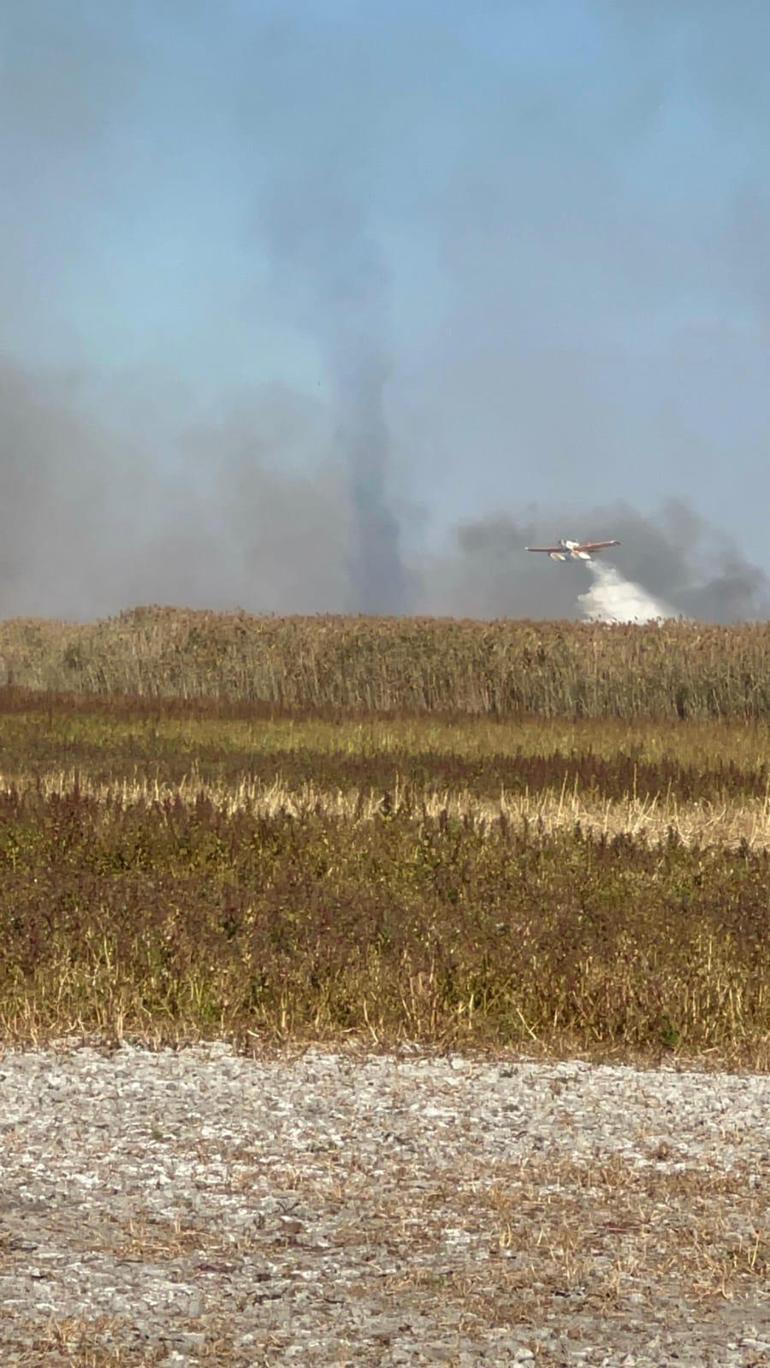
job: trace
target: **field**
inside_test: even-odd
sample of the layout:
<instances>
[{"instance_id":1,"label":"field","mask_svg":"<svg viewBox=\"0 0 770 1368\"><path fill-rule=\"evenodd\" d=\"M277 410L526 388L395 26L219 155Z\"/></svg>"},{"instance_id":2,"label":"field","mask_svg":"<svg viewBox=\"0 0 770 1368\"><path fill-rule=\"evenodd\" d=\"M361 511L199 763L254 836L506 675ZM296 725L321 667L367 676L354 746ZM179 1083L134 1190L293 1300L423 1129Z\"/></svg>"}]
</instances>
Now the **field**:
<instances>
[{"instance_id":1,"label":"field","mask_svg":"<svg viewBox=\"0 0 770 1368\"><path fill-rule=\"evenodd\" d=\"M563 625L253 619L146 609L103 624L6 623L0 630L6 682L0 689L0 989L6 1201L0 1235L0 1340L4 1363L102 1365L440 1362L756 1365L770 1363L767 1107L770 1103L770 681L765 627L600 629Z\"/></svg>"},{"instance_id":2,"label":"field","mask_svg":"<svg viewBox=\"0 0 770 1368\"><path fill-rule=\"evenodd\" d=\"M769 1029L770 724L757 705L770 681L747 672L770 638L762 627L703 631L687 626L614 630L562 626L255 619L146 610L88 628L6 623L4 645L11 681L0 693L0 905L5 953L0 970L0 1011L5 1037L19 1041L93 1032L163 1042L223 1036L236 1042L361 1039L380 1047L408 1041L441 1048L508 1047L630 1058L676 1052L766 1066ZM74 671L77 692L29 687L60 679L63 669ZM653 707L667 681L691 702L665 696L656 716ZM500 701L526 697L528 710Z\"/></svg>"}]
</instances>

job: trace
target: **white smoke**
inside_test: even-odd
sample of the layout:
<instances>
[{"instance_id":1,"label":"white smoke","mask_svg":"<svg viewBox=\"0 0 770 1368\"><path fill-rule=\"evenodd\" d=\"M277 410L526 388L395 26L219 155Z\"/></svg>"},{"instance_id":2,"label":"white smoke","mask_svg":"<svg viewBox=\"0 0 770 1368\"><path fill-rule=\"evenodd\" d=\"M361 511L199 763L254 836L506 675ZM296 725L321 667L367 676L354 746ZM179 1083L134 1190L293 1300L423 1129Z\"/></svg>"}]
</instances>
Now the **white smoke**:
<instances>
[{"instance_id":1,"label":"white smoke","mask_svg":"<svg viewBox=\"0 0 770 1368\"><path fill-rule=\"evenodd\" d=\"M596 622L634 622L641 623L680 616L674 609L664 601L651 596L641 585L624 578L614 567L590 560L586 565L594 579L594 584L588 591L578 596L581 614L586 620Z\"/></svg>"}]
</instances>

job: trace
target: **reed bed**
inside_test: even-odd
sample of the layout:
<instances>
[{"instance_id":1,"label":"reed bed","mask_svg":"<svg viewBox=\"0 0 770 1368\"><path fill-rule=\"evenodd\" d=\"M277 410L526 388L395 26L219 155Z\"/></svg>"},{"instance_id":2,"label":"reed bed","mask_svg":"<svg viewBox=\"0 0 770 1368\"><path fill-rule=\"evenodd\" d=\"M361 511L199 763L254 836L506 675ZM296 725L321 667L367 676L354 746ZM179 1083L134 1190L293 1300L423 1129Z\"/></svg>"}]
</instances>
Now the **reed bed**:
<instances>
[{"instance_id":1,"label":"reed bed","mask_svg":"<svg viewBox=\"0 0 770 1368\"><path fill-rule=\"evenodd\" d=\"M507 716L525 713L548 717L770 719L770 625L764 623L725 627L679 622L645 626L505 621L490 623L436 619L278 618L148 607L93 624L73 625L32 621L7 621L0 630L0 650L8 680L37 689L252 702L288 707L341 709L347 712L463 713L472 716Z\"/></svg>"}]
</instances>

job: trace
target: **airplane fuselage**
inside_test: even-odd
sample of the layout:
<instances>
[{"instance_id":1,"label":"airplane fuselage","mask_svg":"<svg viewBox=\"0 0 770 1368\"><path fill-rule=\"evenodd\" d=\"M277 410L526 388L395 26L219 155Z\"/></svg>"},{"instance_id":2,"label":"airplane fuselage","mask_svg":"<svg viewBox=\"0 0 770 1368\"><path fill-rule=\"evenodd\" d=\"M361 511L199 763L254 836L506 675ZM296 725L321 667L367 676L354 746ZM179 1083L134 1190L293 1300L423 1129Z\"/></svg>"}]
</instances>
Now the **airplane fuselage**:
<instances>
[{"instance_id":1,"label":"airplane fuselage","mask_svg":"<svg viewBox=\"0 0 770 1368\"><path fill-rule=\"evenodd\" d=\"M550 552L550 558L554 560L565 561L570 558L586 561L591 559L590 553L580 548L580 543L566 539L559 539L558 545L561 550Z\"/></svg>"},{"instance_id":2,"label":"airplane fuselage","mask_svg":"<svg viewBox=\"0 0 770 1368\"><path fill-rule=\"evenodd\" d=\"M524 548L528 551L548 554L552 560L563 561L574 559L581 561L591 561L594 553L621 544L617 539L598 541L585 541L581 542L561 538L555 544Z\"/></svg>"}]
</instances>

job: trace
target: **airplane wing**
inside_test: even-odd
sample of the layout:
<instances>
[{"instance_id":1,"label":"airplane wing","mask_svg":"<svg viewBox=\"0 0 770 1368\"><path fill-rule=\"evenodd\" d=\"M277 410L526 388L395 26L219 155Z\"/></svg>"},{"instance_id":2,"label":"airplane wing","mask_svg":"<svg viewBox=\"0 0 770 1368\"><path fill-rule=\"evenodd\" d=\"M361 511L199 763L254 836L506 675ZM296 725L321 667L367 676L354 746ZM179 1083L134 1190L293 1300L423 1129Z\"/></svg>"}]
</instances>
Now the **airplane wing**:
<instances>
[{"instance_id":1,"label":"airplane wing","mask_svg":"<svg viewBox=\"0 0 770 1368\"><path fill-rule=\"evenodd\" d=\"M581 543L577 549L584 551L594 551L603 549L621 544L617 539L611 540Z\"/></svg>"},{"instance_id":2,"label":"airplane wing","mask_svg":"<svg viewBox=\"0 0 770 1368\"><path fill-rule=\"evenodd\" d=\"M526 550L532 552L541 552L550 554L564 551L564 548L560 546L538 546L536 547L525 547Z\"/></svg>"}]
</instances>

